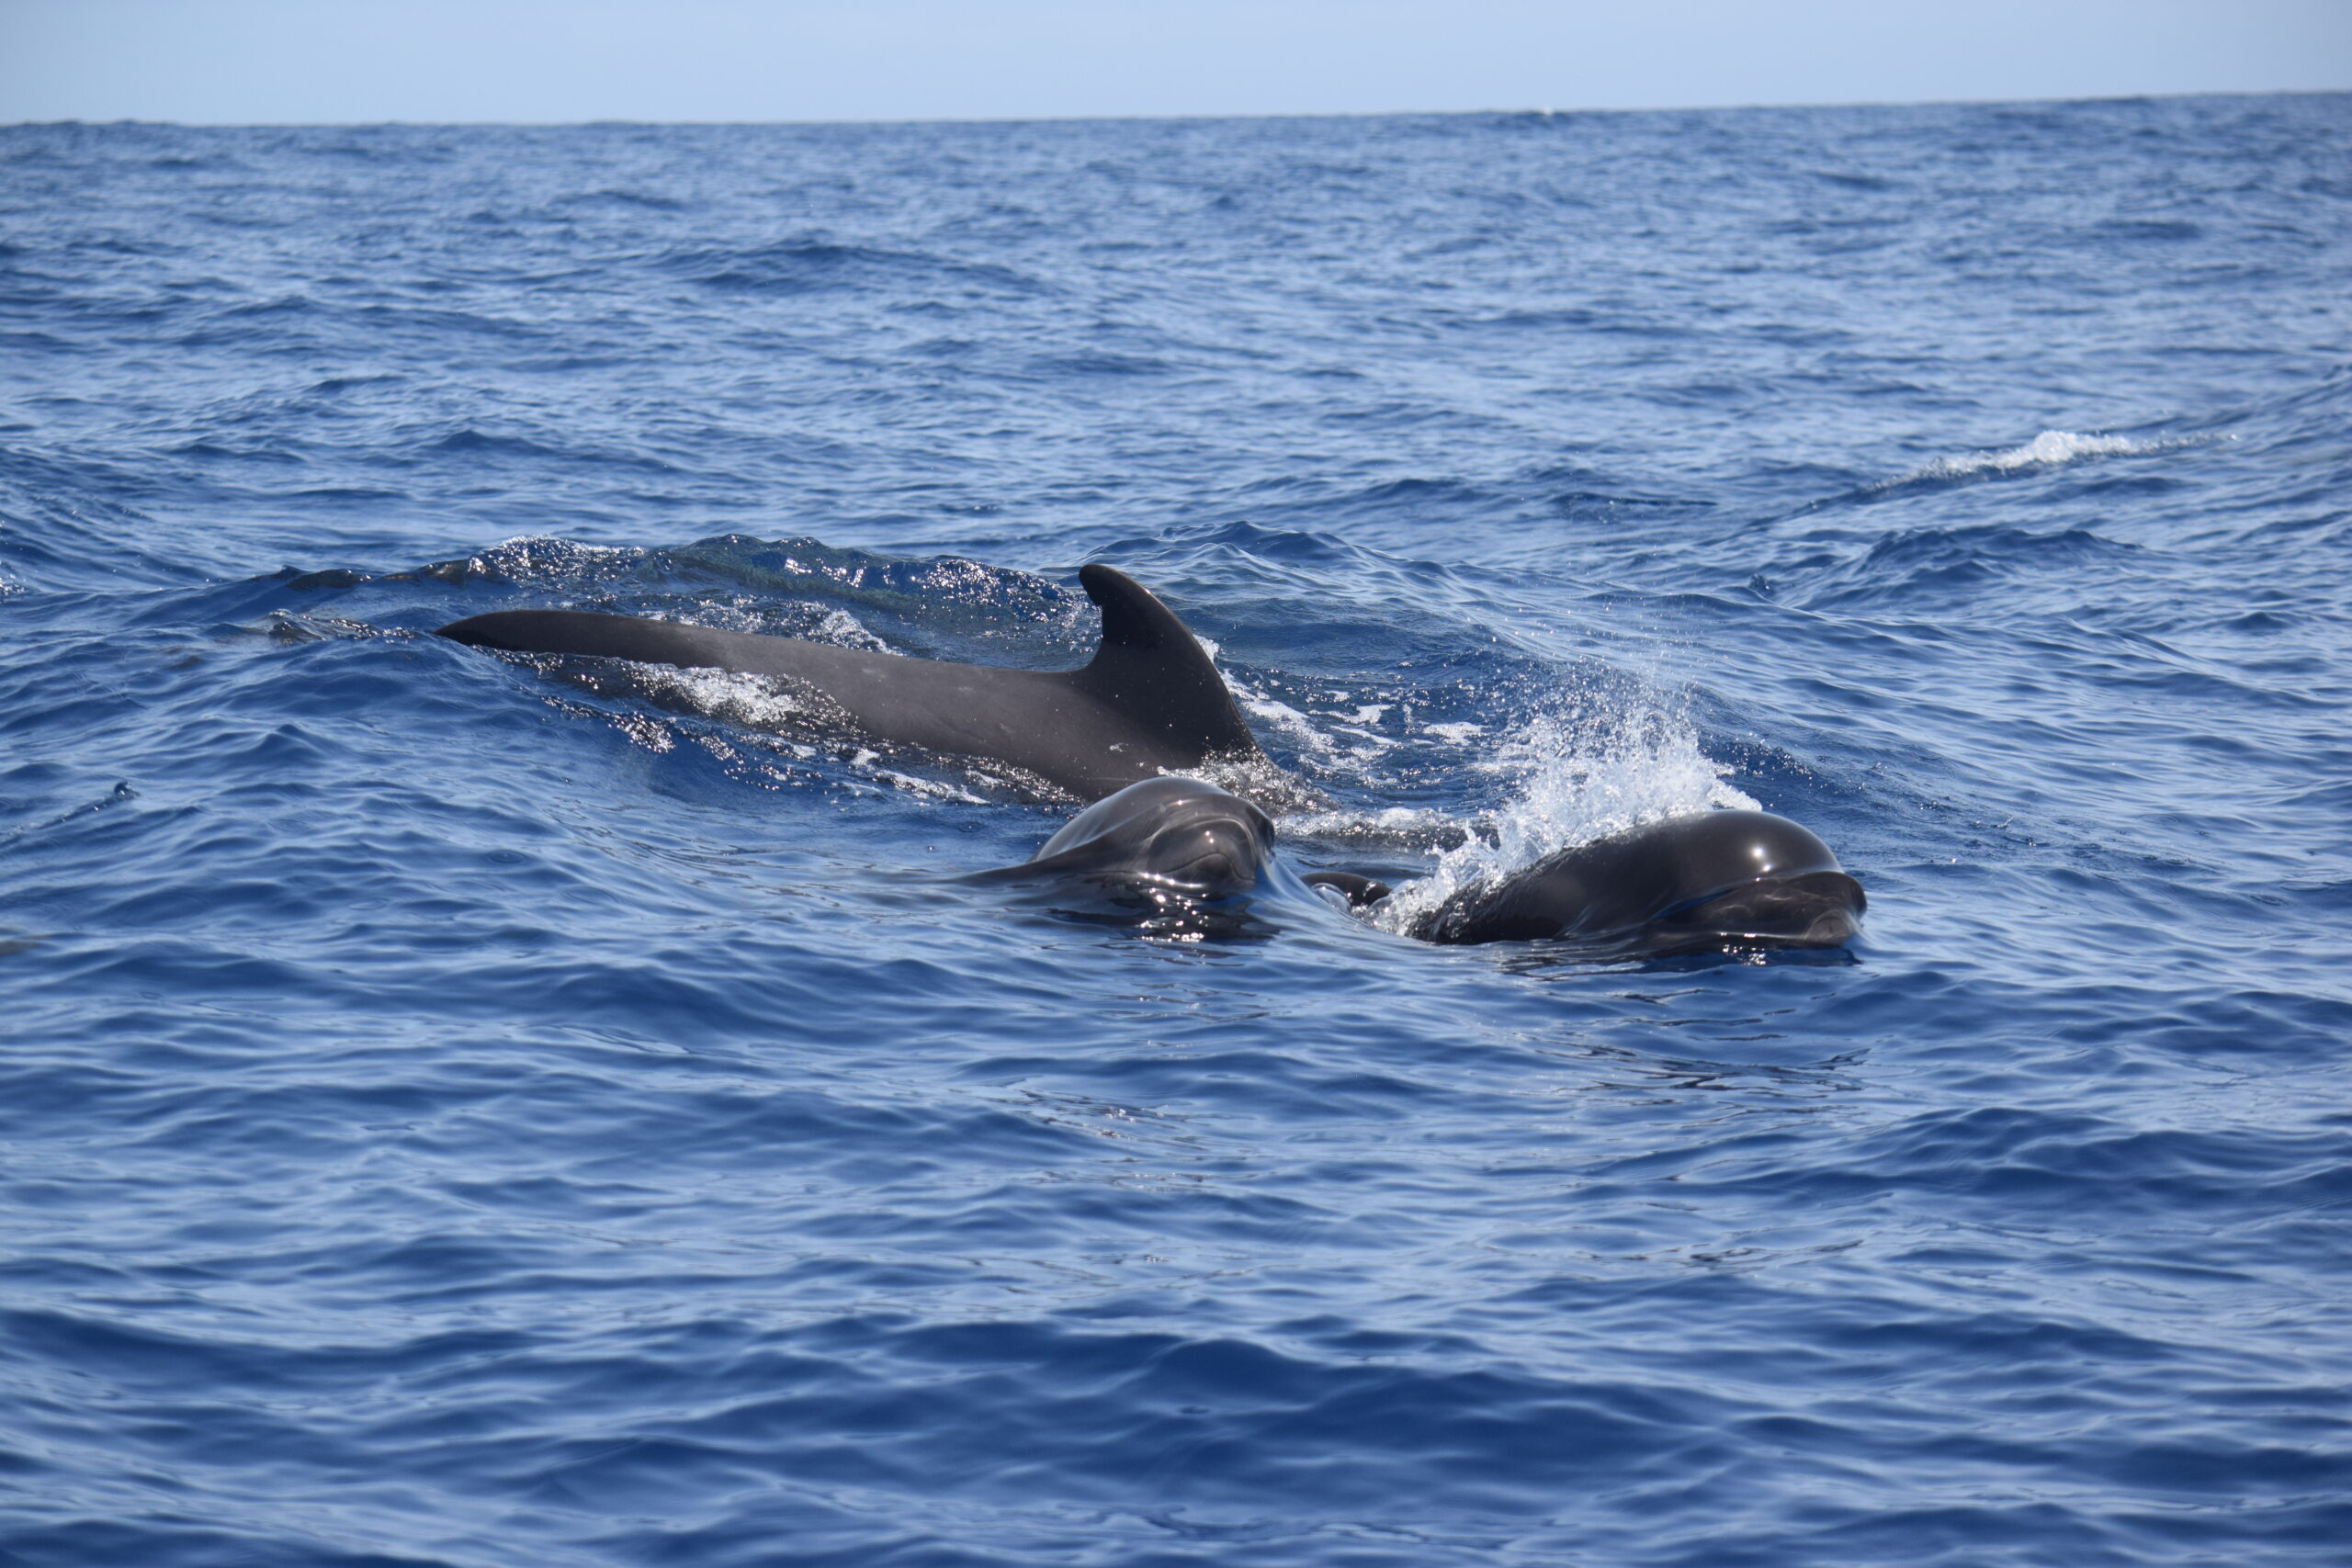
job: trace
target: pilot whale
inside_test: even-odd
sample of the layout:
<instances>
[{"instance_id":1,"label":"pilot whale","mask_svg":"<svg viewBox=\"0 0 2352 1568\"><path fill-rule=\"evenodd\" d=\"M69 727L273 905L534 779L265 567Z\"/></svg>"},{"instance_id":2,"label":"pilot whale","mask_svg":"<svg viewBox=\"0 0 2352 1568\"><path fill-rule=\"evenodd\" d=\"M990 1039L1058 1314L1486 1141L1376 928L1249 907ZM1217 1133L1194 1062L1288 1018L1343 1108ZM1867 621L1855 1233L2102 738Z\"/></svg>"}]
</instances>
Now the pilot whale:
<instances>
[{"instance_id":1,"label":"pilot whale","mask_svg":"<svg viewBox=\"0 0 2352 1568\"><path fill-rule=\"evenodd\" d=\"M1316 872L1298 876L1275 852L1276 826L1259 805L1197 777L1162 776L1136 783L1087 807L1052 835L1027 863L967 874L958 881L1018 886L1028 897L1042 891L1058 913L1082 919L1136 925L1161 936L1263 936L1271 930L1256 918L1261 897L1293 904L1319 901L1348 908L1349 888L1387 888L1346 873Z\"/></svg>"},{"instance_id":2,"label":"pilot whale","mask_svg":"<svg viewBox=\"0 0 2352 1568\"><path fill-rule=\"evenodd\" d=\"M1463 944L1508 941L1562 940L1661 953L1736 943L1820 948L1839 946L1857 934L1867 900L1862 889L1821 840L1794 821L1763 811L1718 809L1647 825L1556 852L1524 869L1461 889L1413 925L1411 933L1435 942Z\"/></svg>"},{"instance_id":3,"label":"pilot whale","mask_svg":"<svg viewBox=\"0 0 2352 1568\"><path fill-rule=\"evenodd\" d=\"M1269 869L1275 835L1274 824L1258 806L1214 784L1192 777L1164 776L1137 782L1089 807L1050 837L1028 863L976 874L967 880L1024 882L1080 880L1114 893L1163 894L1212 902L1252 892Z\"/></svg>"},{"instance_id":4,"label":"pilot whale","mask_svg":"<svg viewBox=\"0 0 2352 1568\"><path fill-rule=\"evenodd\" d=\"M1866 901L1862 889L1821 840L1793 821L1762 811L1713 810L1648 825L1556 852L1528 867L1463 888L1406 927L1407 934L1444 945L1554 940L1608 953L1659 955L1727 946L1837 947L1857 935ZM1075 878L1118 890L1211 901L1304 882L1343 907L1369 908L1392 895L1388 886L1354 873L1316 870L1293 882L1273 858L1274 826L1258 807L1203 780L1165 776L1133 784L1090 807L1055 834L1028 863L978 874L976 880L1037 881Z\"/></svg>"},{"instance_id":5,"label":"pilot whale","mask_svg":"<svg viewBox=\"0 0 2352 1568\"><path fill-rule=\"evenodd\" d=\"M875 741L1004 762L1086 801L1099 800L1137 781L1219 762L1264 762L1263 755L1206 653L1176 615L1139 584L1109 566L1090 564L1080 569L1080 583L1102 613L1101 640L1091 660L1077 670L1054 672L967 665L618 615L554 610L503 611L476 615L439 627L439 635L472 646L502 651L580 655L741 671L778 679L817 696L841 723Z\"/></svg>"}]
</instances>

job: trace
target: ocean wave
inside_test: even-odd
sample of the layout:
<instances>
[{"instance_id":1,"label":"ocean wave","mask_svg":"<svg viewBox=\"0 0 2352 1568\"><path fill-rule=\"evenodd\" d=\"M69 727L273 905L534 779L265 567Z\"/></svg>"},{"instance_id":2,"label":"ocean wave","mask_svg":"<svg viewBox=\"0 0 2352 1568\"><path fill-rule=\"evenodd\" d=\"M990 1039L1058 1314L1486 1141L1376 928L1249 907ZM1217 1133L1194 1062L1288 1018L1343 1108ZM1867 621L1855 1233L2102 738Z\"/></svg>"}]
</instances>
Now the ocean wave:
<instances>
[{"instance_id":1,"label":"ocean wave","mask_svg":"<svg viewBox=\"0 0 2352 1568\"><path fill-rule=\"evenodd\" d=\"M2151 456L2210 444L2216 436L2186 436L2154 438L2045 430L2028 442L2014 447L1933 458L1917 468L1874 484L1858 493L1869 497L2023 473L2062 468L2089 458Z\"/></svg>"}]
</instances>

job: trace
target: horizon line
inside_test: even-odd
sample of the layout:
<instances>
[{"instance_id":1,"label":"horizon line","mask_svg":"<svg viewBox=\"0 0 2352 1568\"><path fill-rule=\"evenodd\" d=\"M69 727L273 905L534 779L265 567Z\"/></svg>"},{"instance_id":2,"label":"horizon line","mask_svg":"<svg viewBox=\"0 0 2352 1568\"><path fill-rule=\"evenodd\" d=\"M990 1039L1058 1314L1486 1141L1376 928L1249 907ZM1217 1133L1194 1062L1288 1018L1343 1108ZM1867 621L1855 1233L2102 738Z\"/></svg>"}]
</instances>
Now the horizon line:
<instances>
[{"instance_id":1,"label":"horizon line","mask_svg":"<svg viewBox=\"0 0 2352 1568\"><path fill-rule=\"evenodd\" d=\"M0 130L137 127L202 130L319 129L496 129L703 128L995 125L1017 125L1494 117L1560 118L1612 115L1766 112L1804 109L2014 107L2190 101L2198 99L2352 96L2352 85L2337 87L2095 94L2063 97L1819 100L1573 107L1523 107L1447 109L1316 110L1227 113L1091 114L1010 116L881 117L867 118L668 119L603 118L574 119L517 119L209 120L120 118L0 121Z\"/></svg>"}]
</instances>

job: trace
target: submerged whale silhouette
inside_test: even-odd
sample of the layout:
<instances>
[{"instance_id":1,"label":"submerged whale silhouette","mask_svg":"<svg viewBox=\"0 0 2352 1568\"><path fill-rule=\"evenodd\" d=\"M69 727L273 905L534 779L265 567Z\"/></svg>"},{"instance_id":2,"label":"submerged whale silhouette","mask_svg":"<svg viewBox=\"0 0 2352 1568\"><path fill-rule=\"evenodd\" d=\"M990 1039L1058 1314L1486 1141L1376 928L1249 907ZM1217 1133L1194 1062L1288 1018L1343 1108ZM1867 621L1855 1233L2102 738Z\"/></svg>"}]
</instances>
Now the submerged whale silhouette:
<instances>
[{"instance_id":1,"label":"submerged whale silhouette","mask_svg":"<svg viewBox=\"0 0 2352 1568\"><path fill-rule=\"evenodd\" d=\"M1141 779L1193 770L1214 761L1263 761L1263 755L1208 657L1183 624L1148 591L1111 567L1091 563L1079 571L1082 588L1102 611L1102 637L1091 661L1075 671L1050 672L960 664L643 618L574 611L503 611L472 616L439 628L440 635L469 645L503 651L581 655L741 671L778 679L819 697L842 725L877 742L1009 763L1084 800L1098 800Z\"/></svg>"},{"instance_id":2,"label":"submerged whale silhouette","mask_svg":"<svg viewBox=\"0 0 2352 1568\"><path fill-rule=\"evenodd\" d=\"M1813 948L1838 947L1856 935L1867 899L1821 840L1793 821L1760 811L1714 810L1652 824L1557 852L1526 868L1463 888L1408 927L1408 934L1442 945L1549 940L1621 953L1661 954L1732 944ZM1164 776L1133 784L1087 808L1049 839L1030 863L978 874L975 880L1034 881L1076 879L1115 891L1211 900L1235 897L1283 878L1272 854L1274 826L1255 806L1203 780ZM1317 871L1297 880L1329 890L1348 908L1367 908L1390 895L1387 886L1354 874Z\"/></svg>"}]
</instances>

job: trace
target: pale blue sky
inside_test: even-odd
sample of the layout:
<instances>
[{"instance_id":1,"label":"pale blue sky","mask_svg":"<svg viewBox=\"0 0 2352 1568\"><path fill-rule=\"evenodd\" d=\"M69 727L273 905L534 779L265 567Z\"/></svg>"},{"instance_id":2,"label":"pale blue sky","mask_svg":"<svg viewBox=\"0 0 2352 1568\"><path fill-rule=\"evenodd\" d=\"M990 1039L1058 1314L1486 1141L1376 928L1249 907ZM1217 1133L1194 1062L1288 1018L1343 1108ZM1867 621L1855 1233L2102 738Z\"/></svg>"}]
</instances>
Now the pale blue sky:
<instances>
[{"instance_id":1,"label":"pale blue sky","mask_svg":"<svg viewBox=\"0 0 2352 1568\"><path fill-rule=\"evenodd\" d=\"M874 119L1312 113L1988 99L2352 88L2352 0L0 0L0 121L133 118L218 123L278 122Z\"/></svg>"}]
</instances>

